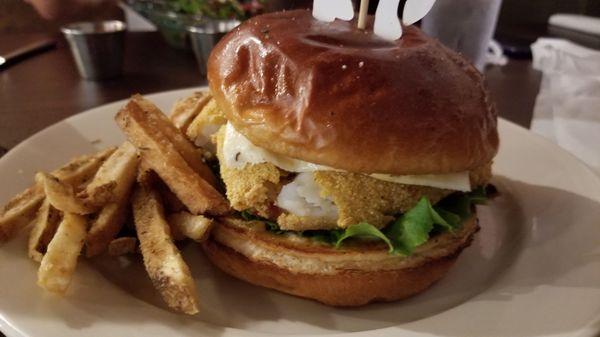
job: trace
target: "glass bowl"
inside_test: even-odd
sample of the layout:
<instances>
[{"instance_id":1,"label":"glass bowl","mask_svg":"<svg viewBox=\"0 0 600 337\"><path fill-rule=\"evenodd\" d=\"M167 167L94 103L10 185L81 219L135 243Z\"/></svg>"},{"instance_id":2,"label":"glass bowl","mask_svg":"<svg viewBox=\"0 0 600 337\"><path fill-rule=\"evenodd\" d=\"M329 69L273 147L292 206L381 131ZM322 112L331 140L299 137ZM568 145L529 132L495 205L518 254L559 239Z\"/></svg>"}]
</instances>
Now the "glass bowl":
<instances>
[{"instance_id":1,"label":"glass bowl","mask_svg":"<svg viewBox=\"0 0 600 337\"><path fill-rule=\"evenodd\" d=\"M188 36L187 28L191 26L195 26L204 24L212 19L202 15L194 15L178 13L170 9L165 1L149 0L128 0L127 4L133 9L154 24L169 45L178 49L191 49L191 47Z\"/></svg>"}]
</instances>

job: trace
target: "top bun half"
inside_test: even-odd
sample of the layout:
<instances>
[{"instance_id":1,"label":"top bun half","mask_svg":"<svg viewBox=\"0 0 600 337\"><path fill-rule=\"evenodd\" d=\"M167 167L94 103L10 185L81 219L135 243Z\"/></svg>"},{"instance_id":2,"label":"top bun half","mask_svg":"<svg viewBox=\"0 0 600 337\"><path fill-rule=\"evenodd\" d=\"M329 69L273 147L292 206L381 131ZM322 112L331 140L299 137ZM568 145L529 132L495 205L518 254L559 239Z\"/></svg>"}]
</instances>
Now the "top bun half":
<instances>
[{"instance_id":1,"label":"top bun half","mask_svg":"<svg viewBox=\"0 0 600 337\"><path fill-rule=\"evenodd\" d=\"M246 21L224 37L211 53L208 63L209 85L218 104L234 127L256 145L282 155L353 172L403 175L412 174L434 174L465 171L489 163L498 150L497 115L479 72L462 57L424 34L414 26L406 27L402 38L395 41L382 40L372 33L372 29L357 30L355 23L337 20L331 23L316 21L307 9L262 15Z\"/></svg>"}]
</instances>

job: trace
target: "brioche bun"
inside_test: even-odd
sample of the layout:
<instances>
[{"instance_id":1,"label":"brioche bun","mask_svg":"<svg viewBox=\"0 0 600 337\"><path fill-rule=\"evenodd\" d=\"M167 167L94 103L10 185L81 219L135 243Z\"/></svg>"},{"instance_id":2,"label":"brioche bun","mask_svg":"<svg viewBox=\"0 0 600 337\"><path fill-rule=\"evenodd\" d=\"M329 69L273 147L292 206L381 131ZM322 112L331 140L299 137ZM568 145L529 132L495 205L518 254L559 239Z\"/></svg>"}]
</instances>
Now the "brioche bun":
<instances>
[{"instance_id":1,"label":"brioche bun","mask_svg":"<svg viewBox=\"0 0 600 337\"><path fill-rule=\"evenodd\" d=\"M478 229L477 218L474 216L454 233L447 232L439 234L417 249L414 254L408 257L389 254L386 246L376 242L363 242L346 244L340 249L305 238L294 236L276 235L259 228L253 228L252 223L237 219L224 219L213 229L210 239L203 243L204 250L209 259L219 268L228 274L256 285L278 290L285 293L318 301L328 305L347 307L364 305L371 302L399 300L422 292L444 276L454 263L461 251L469 245Z\"/></svg>"},{"instance_id":2,"label":"brioche bun","mask_svg":"<svg viewBox=\"0 0 600 337\"><path fill-rule=\"evenodd\" d=\"M330 23L318 21L312 18L310 11L299 10L262 15L246 21L223 38L213 50L208 61L208 79L211 90L218 104L234 127L256 145L282 155L353 172L402 175L413 174L436 174L471 170L490 162L498 150L497 114L485 88L481 74L461 56L425 35L416 26L405 27L403 37L395 41L382 40L372 33L372 28L358 30L355 23L338 20Z\"/></svg>"}]
</instances>

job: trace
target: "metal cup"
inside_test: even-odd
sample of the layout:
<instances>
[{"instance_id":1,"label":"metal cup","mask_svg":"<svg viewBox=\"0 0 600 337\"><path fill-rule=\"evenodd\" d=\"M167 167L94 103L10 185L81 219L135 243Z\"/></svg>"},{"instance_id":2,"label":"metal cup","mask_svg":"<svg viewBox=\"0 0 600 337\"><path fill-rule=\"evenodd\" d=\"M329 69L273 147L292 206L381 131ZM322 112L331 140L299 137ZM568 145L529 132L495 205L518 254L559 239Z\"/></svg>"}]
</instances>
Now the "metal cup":
<instances>
[{"instance_id":1,"label":"metal cup","mask_svg":"<svg viewBox=\"0 0 600 337\"><path fill-rule=\"evenodd\" d=\"M111 21L89 22L80 22L67 25L61 28L61 30L68 42L74 59L80 74L83 78L91 80L98 80L114 78L120 76L122 72L124 41L124 35L126 28L125 22L113 20Z\"/></svg>"},{"instance_id":2,"label":"metal cup","mask_svg":"<svg viewBox=\"0 0 600 337\"><path fill-rule=\"evenodd\" d=\"M207 71L206 64L211 51L213 48L220 40L226 34L240 24L240 21L236 20L211 20L201 24L188 27L188 32L190 36L191 44L199 66L202 75L206 75Z\"/></svg>"}]
</instances>

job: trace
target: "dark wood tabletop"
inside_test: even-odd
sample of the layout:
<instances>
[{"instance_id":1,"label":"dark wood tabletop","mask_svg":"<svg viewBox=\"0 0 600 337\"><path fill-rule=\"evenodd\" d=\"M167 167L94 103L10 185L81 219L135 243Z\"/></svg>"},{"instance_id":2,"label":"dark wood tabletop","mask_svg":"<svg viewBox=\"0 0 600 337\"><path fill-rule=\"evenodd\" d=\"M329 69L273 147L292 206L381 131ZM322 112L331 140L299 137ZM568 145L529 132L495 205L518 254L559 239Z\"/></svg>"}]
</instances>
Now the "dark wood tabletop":
<instances>
[{"instance_id":1,"label":"dark wood tabletop","mask_svg":"<svg viewBox=\"0 0 600 337\"><path fill-rule=\"evenodd\" d=\"M194 58L191 52L172 49L165 44L158 33L128 33L126 37L126 47L123 76L117 79L97 82L82 80L78 74L68 48L64 41L59 40L57 48L26 59L0 72L0 147L9 149L41 129L72 115L109 102L126 98L134 93L149 93L202 85L206 82L199 72ZM529 126L536 95L539 89L540 74L532 69L529 60L511 60L508 65L501 67L489 67L485 72L486 80L496 102L501 116L525 127ZM0 41L6 41L9 36L0 36Z\"/></svg>"}]
</instances>

